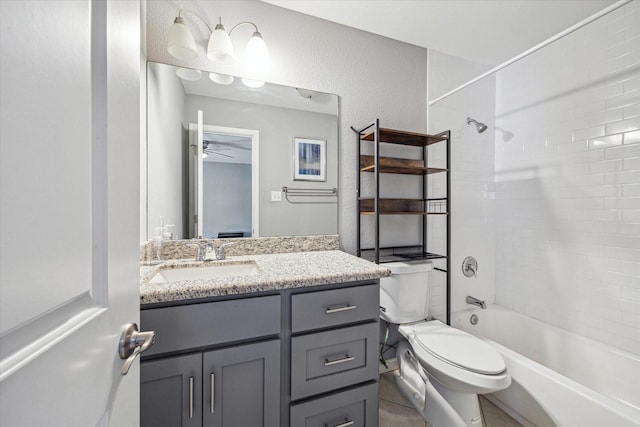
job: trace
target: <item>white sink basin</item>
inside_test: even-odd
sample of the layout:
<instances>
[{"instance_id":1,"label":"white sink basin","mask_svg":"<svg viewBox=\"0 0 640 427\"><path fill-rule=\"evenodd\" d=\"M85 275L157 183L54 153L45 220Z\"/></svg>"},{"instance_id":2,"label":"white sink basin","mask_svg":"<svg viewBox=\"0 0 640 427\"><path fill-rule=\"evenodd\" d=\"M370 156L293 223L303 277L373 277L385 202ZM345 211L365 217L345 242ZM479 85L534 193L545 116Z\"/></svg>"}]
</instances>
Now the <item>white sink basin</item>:
<instances>
[{"instance_id":1,"label":"white sink basin","mask_svg":"<svg viewBox=\"0 0 640 427\"><path fill-rule=\"evenodd\" d=\"M224 277L239 276L256 275L259 271L255 262L251 261L250 262L234 263L216 264L204 266L192 266L181 268L174 268L160 269L149 281L149 283L162 283L189 280L206 280Z\"/></svg>"}]
</instances>

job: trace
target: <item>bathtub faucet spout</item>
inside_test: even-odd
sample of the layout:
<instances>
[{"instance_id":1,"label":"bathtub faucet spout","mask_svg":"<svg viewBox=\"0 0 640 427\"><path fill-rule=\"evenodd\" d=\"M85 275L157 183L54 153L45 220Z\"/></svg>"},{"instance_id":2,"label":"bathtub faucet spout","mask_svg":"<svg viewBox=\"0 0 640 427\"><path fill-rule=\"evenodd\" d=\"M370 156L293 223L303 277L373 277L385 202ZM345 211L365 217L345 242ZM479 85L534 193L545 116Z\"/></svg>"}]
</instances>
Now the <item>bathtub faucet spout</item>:
<instances>
[{"instance_id":1,"label":"bathtub faucet spout","mask_svg":"<svg viewBox=\"0 0 640 427\"><path fill-rule=\"evenodd\" d=\"M466 298L466 302L469 304L475 305L481 308L482 309L486 309L486 304L484 300L481 300L471 296L467 296Z\"/></svg>"}]
</instances>

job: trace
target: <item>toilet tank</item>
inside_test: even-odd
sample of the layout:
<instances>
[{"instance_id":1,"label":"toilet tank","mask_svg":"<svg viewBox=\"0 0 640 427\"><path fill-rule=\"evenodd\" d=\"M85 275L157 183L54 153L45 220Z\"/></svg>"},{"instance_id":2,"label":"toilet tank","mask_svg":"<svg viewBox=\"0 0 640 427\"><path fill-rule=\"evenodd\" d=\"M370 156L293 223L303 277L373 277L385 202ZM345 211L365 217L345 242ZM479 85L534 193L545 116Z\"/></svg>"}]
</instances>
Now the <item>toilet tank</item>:
<instances>
[{"instance_id":1,"label":"toilet tank","mask_svg":"<svg viewBox=\"0 0 640 427\"><path fill-rule=\"evenodd\" d=\"M380 317L384 320L396 324L408 323L426 319L428 314L429 292L428 284L429 272L434 268L431 261L420 261L418 262L399 262L385 263L384 266L390 269L392 273L390 277L381 278L380 285Z\"/></svg>"}]
</instances>

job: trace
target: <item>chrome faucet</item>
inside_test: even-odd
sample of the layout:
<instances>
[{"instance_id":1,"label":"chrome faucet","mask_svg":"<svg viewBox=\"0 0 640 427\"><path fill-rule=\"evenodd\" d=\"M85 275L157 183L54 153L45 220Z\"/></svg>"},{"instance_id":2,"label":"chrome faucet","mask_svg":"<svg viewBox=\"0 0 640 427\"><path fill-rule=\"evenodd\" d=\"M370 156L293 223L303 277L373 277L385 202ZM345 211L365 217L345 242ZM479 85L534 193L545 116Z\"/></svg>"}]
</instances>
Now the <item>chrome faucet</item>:
<instances>
[{"instance_id":1,"label":"chrome faucet","mask_svg":"<svg viewBox=\"0 0 640 427\"><path fill-rule=\"evenodd\" d=\"M206 253L212 251L213 249L213 245L209 243L201 242L198 243L191 243L187 246L192 246L197 248L196 256L195 257L195 261L204 261L206 256Z\"/></svg>"},{"instance_id":2,"label":"chrome faucet","mask_svg":"<svg viewBox=\"0 0 640 427\"><path fill-rule=\"evenodd\" d=\"M469 304L471 304L479 307L482 309L486 309L486 304L484 300L481 300L471 296L467 296L466 298L466 302Z\"/></svg>"}]
</instances>

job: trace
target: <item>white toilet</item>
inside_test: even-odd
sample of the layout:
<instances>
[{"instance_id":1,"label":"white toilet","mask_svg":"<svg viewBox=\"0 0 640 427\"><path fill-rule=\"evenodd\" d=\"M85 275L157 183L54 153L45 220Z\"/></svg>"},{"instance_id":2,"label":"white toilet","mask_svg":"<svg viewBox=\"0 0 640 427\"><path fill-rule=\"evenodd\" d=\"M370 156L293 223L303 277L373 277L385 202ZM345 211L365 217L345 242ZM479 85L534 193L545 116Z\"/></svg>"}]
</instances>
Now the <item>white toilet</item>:
<instances>
[{"instance_id":1,"label":"white toilet","mask_svg":"<svg viewBox=\"0 0 640 427\"><path fill-rule=\"evenodd\" d=\"M396 376L396 384L407 398L433 427L481 427L482 423L479 404L477 395L502 390L509 386L511 379L502 356L486 342L461 330L450 327L437 320L427 321L429 300L428 277L433 267L432 262L422 262L413 263L396 262L384 264L393 272L390 277L381 279L380 305L380 317L390 323L399 324L399 331L408 341L402 340L396 349L400 373Z\"/></svg>"}]
</instances>

